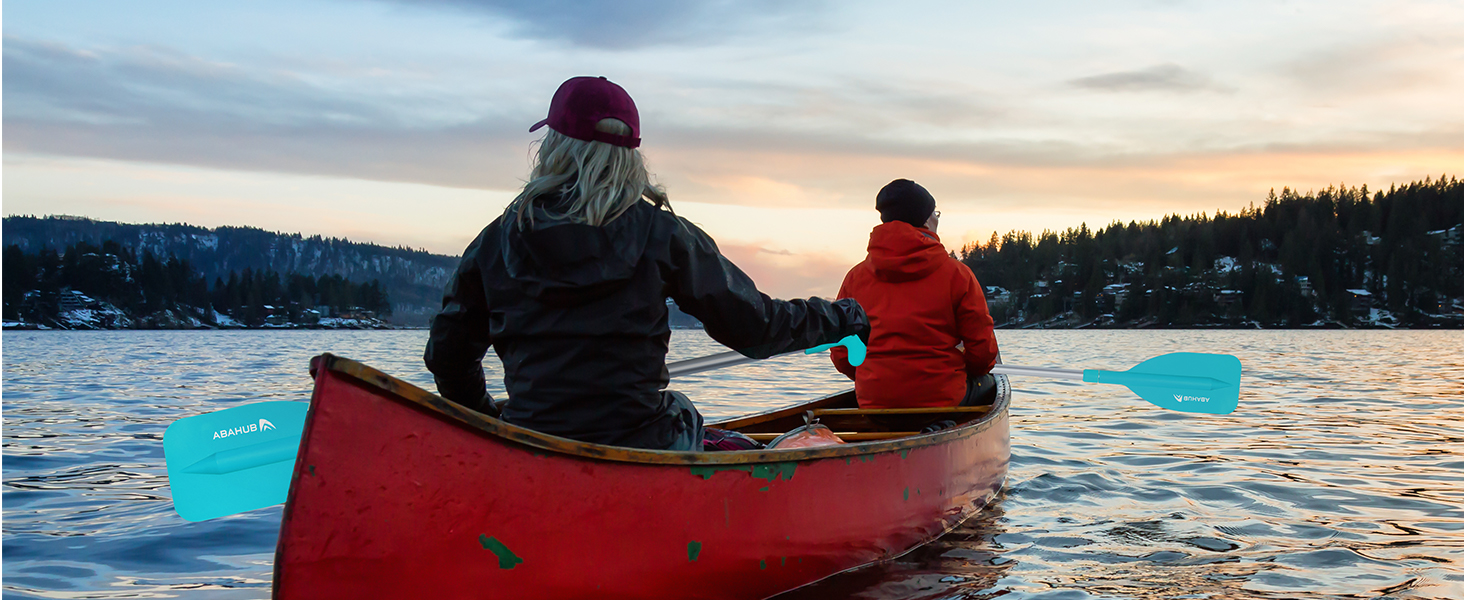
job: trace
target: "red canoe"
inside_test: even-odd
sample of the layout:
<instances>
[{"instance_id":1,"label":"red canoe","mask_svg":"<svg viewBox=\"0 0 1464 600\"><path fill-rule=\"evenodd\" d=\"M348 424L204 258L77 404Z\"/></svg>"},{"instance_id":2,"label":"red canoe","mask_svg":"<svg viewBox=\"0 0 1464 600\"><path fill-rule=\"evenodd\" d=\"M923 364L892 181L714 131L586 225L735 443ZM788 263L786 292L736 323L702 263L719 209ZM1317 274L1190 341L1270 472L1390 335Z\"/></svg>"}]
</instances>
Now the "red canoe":
<instances>
[{"instance_id":1,"label":"red canoe","mask_svg":"<svg viewBox=\"0 0 1464 600\"><path fill-rule=\"evenodd\" d=\"M847 391L797 406L713 424L765 440L803 424L810 412L850 443L805 449L728 452L647 451L584 443L538 433L482 415L362 364L326 354L312 362L315 387L285 510L275 563L275 599L374 598L762 599L865 565L895 558L951 529L984 506L1004 483L1009 461L1009 388L1003 377L993 406L946 411L963 425L931 434L879 431Z\"/></svg>"}]
</instances>

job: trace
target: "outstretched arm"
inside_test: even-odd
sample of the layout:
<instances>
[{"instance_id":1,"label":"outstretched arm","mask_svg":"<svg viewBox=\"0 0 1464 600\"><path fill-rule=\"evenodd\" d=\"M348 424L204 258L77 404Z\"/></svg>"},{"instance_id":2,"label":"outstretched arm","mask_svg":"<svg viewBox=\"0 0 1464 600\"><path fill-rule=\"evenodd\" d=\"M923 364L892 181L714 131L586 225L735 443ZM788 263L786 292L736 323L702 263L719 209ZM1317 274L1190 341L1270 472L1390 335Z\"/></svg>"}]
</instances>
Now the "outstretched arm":
<instances>
[{"instance_id":1,"label":"outstretched arm","mask_svg":"<svg viewBox=\"0 0 1464 600\"><path fill-rule=\"evenodd\" d=\"M710 237L690 223L681 218L681 226L673 236L671 251L672 272L670 295L683 310L701 320L709 336L748 357L762 358L833 342L849 335L862 335L868 328L868 321L862 308L852 298L831 302L816 297L788 301L773 299L759 291L751 279L721 254Z\"/></svg>"}]
</instances>

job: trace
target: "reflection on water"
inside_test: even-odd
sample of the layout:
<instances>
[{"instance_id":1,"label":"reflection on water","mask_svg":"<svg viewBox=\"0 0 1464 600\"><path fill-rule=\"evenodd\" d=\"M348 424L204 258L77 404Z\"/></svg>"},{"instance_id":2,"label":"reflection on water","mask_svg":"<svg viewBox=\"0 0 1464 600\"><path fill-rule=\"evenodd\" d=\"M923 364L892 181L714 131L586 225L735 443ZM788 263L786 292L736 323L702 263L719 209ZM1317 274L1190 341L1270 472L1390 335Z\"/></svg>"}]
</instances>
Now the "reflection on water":
<instances>
[{"instance_id":1,"label":"reflection on water","mask_svg":"<svg viewBox=\"0 0 1464 600\"><path fill-rule=\"evenodd\" d=\"M1220 331L999 331L1004 358L1012 364L1121 369L1167 351L1210 351L1237 354L1246 366L1240 410L1228 416L1188 415L1153 408L1120 387L1014 378L1012 468L1005 493L986 511L934 542L892 562L837 576L784 598L1331 598L1335 597L1464 598L1464 337L1458 332ZM160 443L165 426L178 418L261 400L308 398L307 358L324 350L358 359L431 389L419 359L426 332L8 332L4 334L4 586L6 598L268 598L279 507L201 523L183 522L172 510ZM713 419L793 403L848 386L823 358L797 355L674 381ZM676 332L672 361L724 350L701 332Z\"/></svg>"}]
</instances>

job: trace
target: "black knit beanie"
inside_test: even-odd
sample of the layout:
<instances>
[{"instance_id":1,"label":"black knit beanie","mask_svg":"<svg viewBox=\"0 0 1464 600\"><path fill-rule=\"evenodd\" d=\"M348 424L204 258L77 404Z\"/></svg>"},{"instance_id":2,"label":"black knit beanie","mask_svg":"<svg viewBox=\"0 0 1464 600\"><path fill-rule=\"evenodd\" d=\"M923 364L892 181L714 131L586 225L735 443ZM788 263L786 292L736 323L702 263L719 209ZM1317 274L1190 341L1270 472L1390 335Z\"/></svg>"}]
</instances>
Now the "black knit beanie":
<instances>
[{"instance_id":1,"label":"black knit beanie","mask_svg":"<svg viewBox=\"0 0 1464 600\"><path fill-rule=\"evenodd\" d=\"M922 186L912 181L904 179L897 179L883 187L877 195L876 208L880 213L882 222L902 221L917 227L923 227L935 209L935 201L932 195Z\"/></svg>"}]
</instances>

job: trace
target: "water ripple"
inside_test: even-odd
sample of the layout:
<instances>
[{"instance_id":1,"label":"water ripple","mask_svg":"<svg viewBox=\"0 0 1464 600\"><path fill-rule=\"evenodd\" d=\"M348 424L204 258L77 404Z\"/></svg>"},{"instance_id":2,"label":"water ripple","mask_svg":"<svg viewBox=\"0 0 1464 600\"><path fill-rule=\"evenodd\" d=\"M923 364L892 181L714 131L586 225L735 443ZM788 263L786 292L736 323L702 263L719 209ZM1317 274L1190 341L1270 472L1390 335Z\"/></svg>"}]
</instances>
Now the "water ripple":
<instances>
[{"instance_id":1,"label":"water ripple","mask_svg":"<svg viewBox=\"0 0 1464 600\"><path fill-rule=\"evenodd\" d=\"M1005 361L1032 366L1123 369L1151 355L1199 349L1237 354L1246 365L1240 411L1228 416L1193 415L1155 409L1121 388L1032 379L1015 379L1010 484L993 506L944 537L895 561L834 577L786 598L972 599L977 598L1464 598L1464 351L1464 335L1456 332L1254 331L1000 331ZM6 598L267 598L281 510L275 507L201 523L187 523L173 514L161 449L162 432L175 419L250 402L309 398L308 357L325 351L356 358L430 389L431 377L420 364L424 332L8 332L4 333L4 594ZM849 386L824 358L797 355L674 381L712 418L798 402ZM724 350L699 332L676 332L671 361ZM502 377L496 362L488 361L490 381Z\"/></svg>"}]
</instances>

